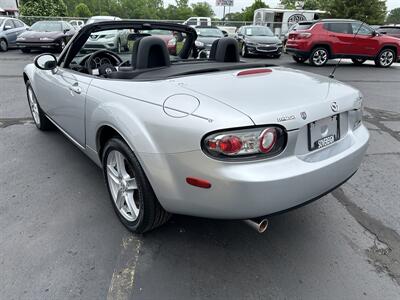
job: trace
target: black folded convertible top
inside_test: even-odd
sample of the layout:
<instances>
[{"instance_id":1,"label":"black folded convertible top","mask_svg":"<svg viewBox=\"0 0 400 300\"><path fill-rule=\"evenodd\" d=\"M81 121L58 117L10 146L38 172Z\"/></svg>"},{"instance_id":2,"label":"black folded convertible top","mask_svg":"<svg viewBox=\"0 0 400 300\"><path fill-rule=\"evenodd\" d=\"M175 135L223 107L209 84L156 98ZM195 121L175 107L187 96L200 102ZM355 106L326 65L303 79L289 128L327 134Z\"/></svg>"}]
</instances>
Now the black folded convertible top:
<instances>
[{"instance_id":1,"label":"black folded convertible top","mask_svg":"<svg viewBox=\"0 0 400 300\"><path fill-rule=\"evenodd\" d=\"M145 81L162 80L171 78L184 76L197 75L206 73L253 68L269 67L274 66L270 64L260 63L229 62L201 61L191 61L187 62L176 62L167 67L156 68L141 70L136 70L123 72L119 72L119 74L124 73L120 78L114 77L116 79L130 79L140 81Z\"/></svg>"}]
</instances>

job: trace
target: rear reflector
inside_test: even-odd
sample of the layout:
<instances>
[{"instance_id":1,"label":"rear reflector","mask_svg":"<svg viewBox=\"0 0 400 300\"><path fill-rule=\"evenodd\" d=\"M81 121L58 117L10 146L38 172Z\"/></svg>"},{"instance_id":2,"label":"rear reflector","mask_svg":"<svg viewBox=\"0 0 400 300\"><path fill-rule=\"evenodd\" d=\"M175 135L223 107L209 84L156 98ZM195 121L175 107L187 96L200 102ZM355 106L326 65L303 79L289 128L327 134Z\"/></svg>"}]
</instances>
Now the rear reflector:
<instances>
[{"instance_id":1,"label":"rear reflector","mask_svg":"<svg viewBox=\"0 0 400 300\"><path fill-rule=\"evenodd\" d=\"M211 188L211 183L209 181L197 178L191 177L187 177L186 180L187 183L194 186L207 189Z\"/></svg>"},{"instance_id":2,"label":"rear reflector","mask_svg":"<svg viewBox=\"0 0 400 300\"><path fill-rule=\"evenodd\" d=\"M271 73L273 71L270 69L250 69L252 70L247 70L241 71L237 73L237 76L242 76L251 75L267 73Z\"/></svg>"}]
</instances>

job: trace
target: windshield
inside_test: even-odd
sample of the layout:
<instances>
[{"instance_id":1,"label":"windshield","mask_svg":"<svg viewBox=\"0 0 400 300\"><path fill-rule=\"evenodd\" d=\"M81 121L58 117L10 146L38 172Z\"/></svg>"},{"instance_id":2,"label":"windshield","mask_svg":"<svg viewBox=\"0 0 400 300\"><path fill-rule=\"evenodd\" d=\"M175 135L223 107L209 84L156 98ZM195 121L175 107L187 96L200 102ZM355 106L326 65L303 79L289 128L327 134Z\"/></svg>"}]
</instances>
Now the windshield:
<instances>
[{"instance_id":1,"label":"windshield","mask_svg":"<svg viewBox=\"0 0 400 300\"><path fill-rule=\"evenodd\" d=\"M267 27L263 27L259 26L261 27L247 27L245 30L246 35L251 36L273 36L273 34L271 30Z\"/></svg>"},{"instance_id":2,"label":"windshield","mask_svg":"<svg viewBox=\"0 0 400 300\"><path fill-rule=\"evenodd\" d=\"M205 37L215 37L219 38L223 37L223 35L222 31L216 28L196 28L196 29L198 36Z\"/></svg>"},{"instance_id":3,"label":"windshield","mask_svg":"<svg viewBox=\"0 0 400 300\"><path fill-rule=\"evenodd\" d=\"M58 32L62 31L62 26L61 22L42 21L41 21L32 25L31 28L32 31L45 32L51 32L58 31Z\"/></svg>"}]
</instances>

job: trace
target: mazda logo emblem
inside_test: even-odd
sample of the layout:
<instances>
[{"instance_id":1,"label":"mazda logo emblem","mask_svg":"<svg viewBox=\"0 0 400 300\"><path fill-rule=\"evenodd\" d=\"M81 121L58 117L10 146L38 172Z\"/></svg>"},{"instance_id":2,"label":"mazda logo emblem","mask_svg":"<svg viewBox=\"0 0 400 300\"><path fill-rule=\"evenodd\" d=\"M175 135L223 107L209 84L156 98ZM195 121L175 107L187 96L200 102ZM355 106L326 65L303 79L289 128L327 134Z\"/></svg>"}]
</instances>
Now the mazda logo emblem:
<instances>
[{"instance_id":1,"label":"mazda logo emblem","mask_svg":"<svg viewBox=\"0 0 400 300\"><path fill-rule=\"evenodd\" d=\"M339 107L337 103L335 102L334 101L331 105L331 109L333 112L337 112L339 109Z\"/></svg>"}]
</instances>

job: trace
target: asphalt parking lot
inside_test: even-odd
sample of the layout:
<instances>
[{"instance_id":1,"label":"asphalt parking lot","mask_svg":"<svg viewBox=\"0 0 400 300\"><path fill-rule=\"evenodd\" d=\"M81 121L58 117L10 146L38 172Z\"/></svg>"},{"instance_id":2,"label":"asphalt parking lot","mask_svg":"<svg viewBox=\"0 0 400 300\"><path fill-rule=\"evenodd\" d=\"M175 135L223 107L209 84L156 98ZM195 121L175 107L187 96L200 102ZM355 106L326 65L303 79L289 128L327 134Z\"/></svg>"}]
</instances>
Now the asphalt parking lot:
<instances>
[{"instance_id":1,"label":"asphalt parking lot","mask_svg":"<svg viewBox=\"0 0 400 300\"><path fill-rule=\"evenodd\" d=\"M0 54L0 273L1 299L266 299L400 299L400 65L396 64L389 69L379 69L370 64L357 67L346 61L337 69L336 78L360 89L364 95L365 122L371 133L370 146L360 170L348 183L316 202L297 210L270 218L270 228L261 236L241 222L220 221L180 216L174 216L167 225L144 235L131 235L119 222L113 210L104 185L101 170L57 131L44 133L37 130L31 120L26 98L22 74L23 67L32 61L34 54L23 54L16 50ZM271 63L326 75L330 74L335 62L321 68L295 64L287 55L278 60L262 59Z\"/></svg>"}]
</instances>

